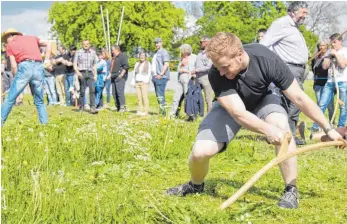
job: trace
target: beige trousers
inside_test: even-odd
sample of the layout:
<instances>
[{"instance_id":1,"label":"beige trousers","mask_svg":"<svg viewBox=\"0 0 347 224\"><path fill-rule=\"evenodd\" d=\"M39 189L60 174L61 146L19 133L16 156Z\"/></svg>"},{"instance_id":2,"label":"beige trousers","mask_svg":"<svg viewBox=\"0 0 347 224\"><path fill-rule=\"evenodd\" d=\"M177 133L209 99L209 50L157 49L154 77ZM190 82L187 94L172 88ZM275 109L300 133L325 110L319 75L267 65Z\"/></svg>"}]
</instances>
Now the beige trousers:
<instances>
[{"instance_id":1,"label":"beige trousers","mask_svg":"<svg viewBox=\"0 0 347 224\"><path fill-rule=\"evenodd\" d=\"M54 78L56 78L56 88L59 96L59 100L60 104L66 104L66 100L65 87L65 81L64 74L60 74L62 75L58 75Z\"/></svg>"},{"instance_id":2,"label":"beige trousers","mask_svg":"<svg viewBox=\"0 0 347 224\"><path fill-rule=\"evenodd\" d=\"M149 84L147 83L141 82L137 82L135 85L137 93L138 103L139 107L139 111L144 112L148 112L149 107L148 90Z\"/></svg>"}]
</instances>

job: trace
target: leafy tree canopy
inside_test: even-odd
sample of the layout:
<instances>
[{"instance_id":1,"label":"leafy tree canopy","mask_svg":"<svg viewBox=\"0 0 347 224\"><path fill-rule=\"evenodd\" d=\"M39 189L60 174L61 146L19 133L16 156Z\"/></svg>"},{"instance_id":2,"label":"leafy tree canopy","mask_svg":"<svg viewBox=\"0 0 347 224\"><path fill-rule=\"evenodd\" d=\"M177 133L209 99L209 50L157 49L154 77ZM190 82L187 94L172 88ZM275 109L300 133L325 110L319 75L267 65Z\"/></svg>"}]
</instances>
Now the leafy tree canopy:
<instances>
[{"instance_id":1,"label":"leafy tree canopy","mask_svg":"<svg viewBox=\"0 0 347 224\"><path fill-rule=\"evenodd\" d=\"M184 17L185 13L183 9L176 8L172 3L168 2L117 2L105 1L101 2L69 1L67 2L55 2L49 11L49 16L48 21L53 24L52 30L63 44L68 46L74 44L78 46L83 39L89 39L94 46L99 47L104 47L105 45L103 26L100 11L100 5L104 6L103 7L105 23L106 25L106 10L108 8L110 24L110 33L111 45L116 43L120 21L122 6L125 7L124 17L121 30L120 43L128 51L132 51L134 47L140 46L144 49L149 50L156 50L153 41L155 37L161 37L166 48L170 50L172 41L174 34L174 30L178 28L184 28Z\"/></svg>"}]
</instances>

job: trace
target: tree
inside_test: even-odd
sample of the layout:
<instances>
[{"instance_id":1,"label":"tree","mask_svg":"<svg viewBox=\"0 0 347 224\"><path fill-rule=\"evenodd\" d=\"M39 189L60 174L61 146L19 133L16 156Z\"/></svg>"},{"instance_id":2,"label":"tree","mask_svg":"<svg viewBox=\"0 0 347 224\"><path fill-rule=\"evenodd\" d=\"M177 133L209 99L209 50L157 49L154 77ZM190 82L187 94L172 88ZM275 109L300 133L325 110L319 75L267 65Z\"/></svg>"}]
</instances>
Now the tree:
<instances>
[{"instance_id":1,"label":"tree","mask_svg":"<svg viewBox=\"0 0 347 224\"><path fill-rule=\"evenodd\" d=\"M212 36L221 31L234 33L240 38L243 43L250 43L254 42L257 34L257 30L261 28L269 28L273 21L285 15L286 15L287 7L283 2L269 1L257 1L253 2L204 2L203 7L203 16L196 23L201 26L201 29L197 32L195 36L192 36L186 39L186 42L190 43L198 40L197 35L207 34ZM309 49L313 52L317 39L313 32L307 30L303 25L300 28L307 43ZM193 44L194 50L197 50L198 44Z\"/></svg>"},{"instance_id":2,"label":"tree","mask_svg":"<svg viewBox=\"0 0 347 224\"><path fill-rule=\"evenodd\" d=\"M308 11L309 12L306 24L307 24L308 30L311 31L323 39L327 38L332 34L339 31L338 26L341 23L338 19L341 15L346 13L346 2L340 2L318 1L313 1L309 3Z\"/></svg>"},{"instance_id":3,"label":"tree","mask_svg":"<svg viewBox=\"0 0 347 224\"><path fill-rule=\"evenodd\" d=\"M203 12L204 16L199 19L197 23L203 27L200 32L212 35L220 31L231 32L239 36L243 43L249 43L254 42L254 40L257 30L261 28L267 28L275 18L277 18L285 14L285 5L281 2L204 2Z\"/></svg>"},{"instance_id":4,"label":"tree","mask_svg":"<svg viewBox=\"0 0 347 224\"><path fill-rule=\"evenodd\" d=\"M121 31L120 42L127 51L132 51L134 47L141 46L142 49L151 50L156 49L153 43L154 37L161 37L166 48L170 49L174 34L174 29L180 27L184 27L184 10L177 8L169 2L149 2L145 1L141 2L79 2L70 1L66 2L55 2L49 11L49 22L53 24L52 28L52 32L56 34L60 40L62 44L69 46L73 44L77 45L84 39L89 39L94 46L101 47L105 45L102 21L100 11L100 5L102 5L104 10L108 9L109 13L110 27L110 34L111 44L115 44L117 39L118 30L122 6L125 7L124 17Z\"/></svg>"}]
</instances>

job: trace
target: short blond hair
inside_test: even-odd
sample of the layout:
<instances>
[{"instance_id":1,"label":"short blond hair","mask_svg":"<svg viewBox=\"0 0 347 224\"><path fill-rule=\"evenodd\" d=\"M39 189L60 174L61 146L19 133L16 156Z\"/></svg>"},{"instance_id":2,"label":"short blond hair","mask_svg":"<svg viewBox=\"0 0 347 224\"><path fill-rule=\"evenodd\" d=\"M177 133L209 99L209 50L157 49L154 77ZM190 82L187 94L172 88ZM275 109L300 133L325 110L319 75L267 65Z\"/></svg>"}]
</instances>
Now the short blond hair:
<instances>
[{"instance_id":1,"label":"short blond hair","mask_svg":"<svg viewBox=\"0 0 347 224\"><path fill-rule=\"evenodd\" d=\"M192 47L188 44L184 44L180 46L180 50L182 54L187 53L189 56L191 54L193 50L192 51Z\"/></svg>"},{"instance_id":2,"label":"short blond hair","mask_svg":"<svg viewBox=\"0 0 347 224\"><path fill-rule=\"evenodd\" d=\"M224 56L228 56L232 58L238 55L239 51L243 51L243 48L241 40L235 35L231 33L223 32L218 32L210 41L206 49L207 56L211 59L214 60Z\"/></svg>"}]
</instances>

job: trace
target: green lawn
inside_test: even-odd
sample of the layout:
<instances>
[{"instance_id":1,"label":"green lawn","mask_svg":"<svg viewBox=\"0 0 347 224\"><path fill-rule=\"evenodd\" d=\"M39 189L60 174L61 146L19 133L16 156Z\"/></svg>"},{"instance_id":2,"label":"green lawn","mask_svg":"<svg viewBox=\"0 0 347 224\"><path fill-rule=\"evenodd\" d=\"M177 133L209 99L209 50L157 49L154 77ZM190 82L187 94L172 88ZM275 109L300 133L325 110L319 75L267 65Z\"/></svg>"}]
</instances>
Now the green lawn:
<instances>
[{"instance_id":1,"label":"green lawn","mask_svg":"<svg viewBox=\"0 0 347 224\"><path fill-rule=\"evenodd\" d=\"M25 106L14 108L2 131L2 215L1 219L3 223L236 223L347 223L347 152L337 149L322 150L299 156L299 172L298 185L301 199L299 210L283 210L278 208L276 204L283 191L283 183L278 167L274 168L268 173L230 208L224 211L218 209L219 205L236 191L256 172L274 157L274 147L259 139L251 132L242 130L237 138L229 145L228 150L212 159L204 193L183 198L166 196L162 193L169 187L188 181L189 175L187 160L199 123L187 123L183 119L169 120L156 115L145 117L138 117L132 112L121 114L106 110L102 111L97 115L76 112L66 107L48 107L49 125L39 126L35 107L28 103L33 101L31 96L25 96ZM127 95L127 103L131 112L136 110L136 95ZM156 112L157 105L155 97L152 93L150 97L151 111ZM312 82L306 81L306 91L313 97ZM303 116L301 120L306 120L309 126L313 123ZM171 103L173 93L169 93L167 98Z\"/></svg>"}]
</instances>

